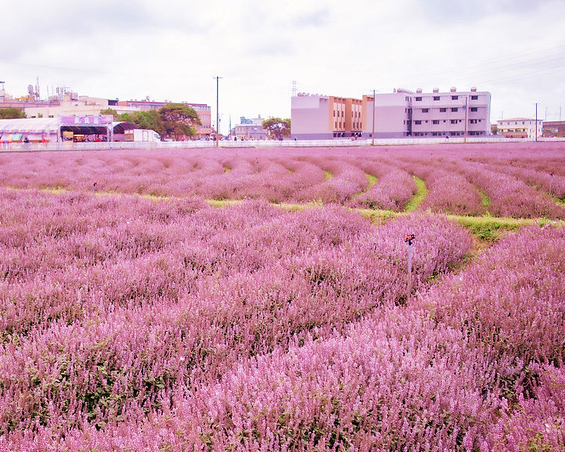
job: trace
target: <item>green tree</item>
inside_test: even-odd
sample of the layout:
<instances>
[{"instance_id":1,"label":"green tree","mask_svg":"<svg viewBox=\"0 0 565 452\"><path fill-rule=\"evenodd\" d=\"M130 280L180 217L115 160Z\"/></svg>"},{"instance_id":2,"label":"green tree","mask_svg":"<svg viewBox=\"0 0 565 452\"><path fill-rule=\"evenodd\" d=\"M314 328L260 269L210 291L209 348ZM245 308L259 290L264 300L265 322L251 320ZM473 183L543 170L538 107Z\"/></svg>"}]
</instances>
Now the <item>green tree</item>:
<instances>
[{"instance_id":1,"label":"green tree","mask_svg":"<svg viewBox=\"0 0 565 452\"><path fill-rule=\"evenodd\" d=\"M107 108L100 111L100 115L112 115L114 118L114 120L119 120L119 115L115 109L109 108Z\"/></svg>"},{"instance_id":2,"label":"green tree","mask_svg":"<svg viewBox=\"0 0 565 452\"><path fill-rule=\"evenodd\" d=\"M150 110L146 111L133 112L129 121L132 122L142 129L148 129L153 130L163 137L165 130L160 114L157 110Z\"/></svg>"},{"instance_id":3,"label":"green tree","mask_svg":"<svg viewBox=\"0 0 565 452\"><path fill-rule=\"evenodd\" d=\"M181 136L193 136L196 132L196 125L201 125L200 119L196 111L192 108L185 104L179 103L170 103L158 109L158 113L162 122L165 136L178 140Z\"/></svg>"},{"instance_id":4,"label":"green tree","mask_svg":"<svg viewBox=\"0 0 565 452\"><path fill-rule=\"evenodd\" d=\"M290 136L291 128L291 120L287 118L288 119L283 119L276 117L272 117L267 119L262 122L262 128L266 130L271 137L279 140L285 137Z\"/></svg>"},{"instance_id":5,"label":"green tree","mask_svg":"<svg viewBox=\"0 0 565 452\"><path fill-rule=\"evenodd\" d=\"M26 117L25 113L21 110L17 108L11 107L6 108L0 109L0 119L9 119L26 118Z\"/></svg>"}]
</instances>

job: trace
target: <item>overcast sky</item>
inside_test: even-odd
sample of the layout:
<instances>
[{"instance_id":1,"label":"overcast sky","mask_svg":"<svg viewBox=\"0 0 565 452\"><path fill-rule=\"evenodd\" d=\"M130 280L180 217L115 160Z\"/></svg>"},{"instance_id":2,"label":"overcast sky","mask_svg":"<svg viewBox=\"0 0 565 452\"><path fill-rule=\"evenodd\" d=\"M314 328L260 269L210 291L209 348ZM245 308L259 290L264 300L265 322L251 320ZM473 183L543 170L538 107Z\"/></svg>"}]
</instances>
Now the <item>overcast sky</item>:
<instances>
[{"instance_id":1,"label":"overcast sky","mask_svg":"<svg viewBox=\"0 0 565 452\"><path fill-rule=\"evenodd\" d=\"M558 120L565 103L565 0L285 0L211 0L207 2L187 0L78 1L74 0L3 0L2 9L4 18L0 31L0 80L4 81L6 92L16 97L27 94L27 86L39 80L42 98L59 86L68 87L81 95L123 100L148 98L159 101L186 101L211 105L215 123L216 93L215 76L219 76L219 101L222 132L226 131L230 120L234 126L241 117L290 117L290 102L294 80L298 91L359 98L376 90L384 94L398 88L448 91L452 86L462 91L474 88L492 93L491 120L521 116L534 117L536 101L540 119Z\"/></svg>"}]
</instances>

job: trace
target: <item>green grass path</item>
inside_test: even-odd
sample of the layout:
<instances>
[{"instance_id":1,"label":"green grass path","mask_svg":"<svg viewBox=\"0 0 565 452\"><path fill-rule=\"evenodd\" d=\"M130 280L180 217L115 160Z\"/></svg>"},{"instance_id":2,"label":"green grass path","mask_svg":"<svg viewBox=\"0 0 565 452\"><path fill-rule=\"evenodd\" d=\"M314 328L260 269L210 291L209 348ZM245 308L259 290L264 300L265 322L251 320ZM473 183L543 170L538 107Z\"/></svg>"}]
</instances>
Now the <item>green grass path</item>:
<instances>
[{"instance_id":1,"label":"green grass path","mask_svg":"<svg viewBox=\"0 0 565 452\"><path fill-rule=\"evenodd\" d=\"M428 194L428 190L423 180L414 176L412 176L417 186L417 191L411 201L407 204L405 208L405 212L411 212L417 209L423 201Z\"/></svg>"},{"instance_id":2,"label":"green grass path","mask_svg":"<svg viewBox=\"0 0 565 452\"><path fill-rule=\"evenodd\" d=\"M532 219L523 219L482 216L478 217L454 215L445 215L449 219L456 222L469 229L472 234L479 239L486 242L496 241L507 233L528 225L539 225L543 226L550 224L560 227L565 227L565 220L549 220L544 218ZM422 179L414 178L418 186L418 191L404 212L396 212L385 210L351 208L347 210L355 211L374 222L381 222L389 219L407 215L419 206L428 192ZM112 192L96 191L95 197L127 196L136 197L158 201L166 201L172 199L183 199L178 197L158 196L139 194L127 194ZM297 203L290 203L272 204L278 207L290 211L300 211L319 206L319 203L312 202L303 204ZM208 205L219 208L234 206L242 204L243 200L206 200ZM36 190L59 196L70 191L63 188L50 189L45 188ZM21 189L14 187L4 187L9 190L33 192L35 189Z\"/></svg>"}]
</instances>

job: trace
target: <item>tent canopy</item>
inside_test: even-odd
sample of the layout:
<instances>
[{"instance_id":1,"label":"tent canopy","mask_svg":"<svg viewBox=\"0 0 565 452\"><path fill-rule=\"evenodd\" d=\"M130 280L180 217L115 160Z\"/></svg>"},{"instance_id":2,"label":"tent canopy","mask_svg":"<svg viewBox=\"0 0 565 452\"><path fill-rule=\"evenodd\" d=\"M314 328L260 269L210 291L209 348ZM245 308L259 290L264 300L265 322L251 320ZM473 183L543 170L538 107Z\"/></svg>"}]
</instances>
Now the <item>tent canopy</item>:
<instances>
[{"instance_id":1,"label":"tent canopy","mask_svg":"<svg viewBox=\"0 0 565 452\"><path fill-rule=\"evenodd\" d=\"M127 130L137 129L138 128L135 124L128 122L122 121L120 122L113 122L113 128L114 134L124 134L124 131Z\"/></svg>"},{"instance_id":2,"label":"tent canopy","mask_svg":"<svg viewBox=\"0 0 565 452\"><path fill-rule=\"evenodd\" d=\"M58 129L59 124L57 118L24 118L22 119L6 119L0 120L0 134L21 133L36 134L49 133L56 134Z\"/></svg>"},{"instance_id":3,"label":"tent canopy","mask_svg":"<svg viewBox=\"0 0 565 452\"><path fill-rule=\"evenodd\" d=\"M107 134L107 129L105 125L59 125L59 118L20 118L18 119L10 119L0 120L0 134L15 134L19 133L24 134L57 134L60 126L61 131L71 131L75 134L82 134L86 135L97 134ZM135 124L128 122L119 121L112 123L113 129L113 133L118 134L123 134L125 130L129 130L137 128Z\"/></svg>"}]
</instances>

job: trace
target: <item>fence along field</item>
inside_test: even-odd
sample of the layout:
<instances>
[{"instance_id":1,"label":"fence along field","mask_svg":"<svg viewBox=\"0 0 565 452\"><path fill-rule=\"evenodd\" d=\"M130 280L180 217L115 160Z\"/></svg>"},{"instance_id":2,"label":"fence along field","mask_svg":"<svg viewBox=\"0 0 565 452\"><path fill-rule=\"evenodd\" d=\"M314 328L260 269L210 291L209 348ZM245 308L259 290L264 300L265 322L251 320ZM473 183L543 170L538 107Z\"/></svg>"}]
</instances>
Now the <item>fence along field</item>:
<instances>
[{"instance_id":1,"label":"fence along field","mask_svg":"<svg viewBox=\"0 0 565 452\"><path fill-rule=\"evenodd\" d=\"M564 448L565 374L563 370L565 314L565 233L561 223L565 190L561 147L484 149L467 147L326 151L223 151L208 155L194 151L58 153L0 155L0 313L0 447L9 450L509 450L560 450ZM516 219L514 224L533 223L496 241L473 258L473 234L443 214L494 216L501 212ZM415 233L411 295L408 299L405 233ZM373 224L356 212L356 208L389 210L391 218ZM208 206L210 200L243 200L239 205L221 208ZM522 197L519 204L507 206L517 190ZM281 209L271 203L292 203L291 209Z\"/></svg>"}]
</instances>

